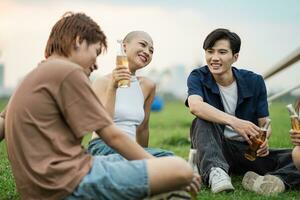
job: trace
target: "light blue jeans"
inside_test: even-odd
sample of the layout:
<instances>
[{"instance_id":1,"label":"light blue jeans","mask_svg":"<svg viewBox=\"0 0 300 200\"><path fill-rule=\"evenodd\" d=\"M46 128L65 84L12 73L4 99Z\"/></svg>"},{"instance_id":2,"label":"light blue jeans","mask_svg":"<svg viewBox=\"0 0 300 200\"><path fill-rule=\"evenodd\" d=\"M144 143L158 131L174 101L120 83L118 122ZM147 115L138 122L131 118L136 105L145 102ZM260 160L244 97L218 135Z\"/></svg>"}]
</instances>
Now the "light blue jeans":
<instances>
[{"instance_id":1,"label":"light blue jeans","mask_svg":"<svg viewBox=\"0 0 300 200\"><path fill-rule=\"evenodd\" d=\"M103 140L99 138L95 138L89 142L88 148L88 152L92 155L94 156L97 155L108 155L117 153L117 152L106 144ZM143 149L155 157L175 156L173 152L157 148L150 148L148 147Z\"/></svg>"},{"instance_id":2,"label":"light blue jeans","mask_svg":"<svg viewBox=\"0 0 300 200\"><path fill-rule=\"evenodd\" d=\"M91 169L88 174L84 177L72 194L65 198L65 200L125 200L130 200L141 199L146 197L150 195L149 179L148 177L146 161L144 160L129 161L124 158L118 154L114 154L106 156L93 156L93 164Z\"/></svg>"}]
</instances>

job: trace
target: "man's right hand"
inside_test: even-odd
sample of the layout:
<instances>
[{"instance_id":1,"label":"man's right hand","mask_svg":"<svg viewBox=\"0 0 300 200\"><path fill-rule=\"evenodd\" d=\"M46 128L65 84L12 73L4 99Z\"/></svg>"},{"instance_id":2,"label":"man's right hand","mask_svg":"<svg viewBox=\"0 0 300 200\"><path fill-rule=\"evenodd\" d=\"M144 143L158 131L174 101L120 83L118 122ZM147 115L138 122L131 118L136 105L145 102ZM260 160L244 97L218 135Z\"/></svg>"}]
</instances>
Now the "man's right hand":
<instances>
[{"instance_id":1,"label":"man's right hand","mask_svg":"<svg viewBox=\"0 0 300 200\"><path fill-rule=\"evenodd\" d=\"M233 117L232 123L229 124L234 130L235 131L243 137L244 137L246 141L250 144L252 144L251 139L252 138L257 137L260 133L260 128L251 122L246 120L239 119L235 117Z\"/></svg>"}]
</instances>

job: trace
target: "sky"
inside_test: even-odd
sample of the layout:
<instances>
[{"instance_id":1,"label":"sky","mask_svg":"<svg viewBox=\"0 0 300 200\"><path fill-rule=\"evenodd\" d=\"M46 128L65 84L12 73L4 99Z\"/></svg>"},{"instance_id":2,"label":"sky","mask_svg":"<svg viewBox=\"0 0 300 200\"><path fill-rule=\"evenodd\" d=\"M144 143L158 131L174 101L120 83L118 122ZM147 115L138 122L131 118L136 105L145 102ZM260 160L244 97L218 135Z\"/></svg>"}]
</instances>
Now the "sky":
<instances>
[{"instance_id":1,"label":"sky","mask_svg":"<svg viewBox=\"0 0 300 200\"><path fill-rule=\"evenodd\" d=\"M79 0L68 1L60 0L45 0L41 1L35 0L0 0L0 60L5 66L5 87L15 87L21 79L43 59L44 50L51 28L55 23L66 11L83 12L92 17L100 26L107 36L108 42L108 50L106 54L99 56L97 61L100 68L92 76L99 76L111 72L115 65L115 58L117 45L116 40L122 38L129 32L133 30L142 30L147 32L152 36L154 43L154 53L153 60L150 65L145 68L144 73L153 69L160 71L180 65L185 66L189 70L200 64L205 64L202 45L206 35L216 28L227 28L235 32L241 37L242 43L239 59L234 66L251 70L257 73L262 74L300 47L300 3L296 0L254 0L250 1L232 0L187 0L183 1L175 0L91 0L87 1ZM300 61L288 69L266 81L267 87L271 90L281 90L299 84Z\"/></svg>"}]
</instances>

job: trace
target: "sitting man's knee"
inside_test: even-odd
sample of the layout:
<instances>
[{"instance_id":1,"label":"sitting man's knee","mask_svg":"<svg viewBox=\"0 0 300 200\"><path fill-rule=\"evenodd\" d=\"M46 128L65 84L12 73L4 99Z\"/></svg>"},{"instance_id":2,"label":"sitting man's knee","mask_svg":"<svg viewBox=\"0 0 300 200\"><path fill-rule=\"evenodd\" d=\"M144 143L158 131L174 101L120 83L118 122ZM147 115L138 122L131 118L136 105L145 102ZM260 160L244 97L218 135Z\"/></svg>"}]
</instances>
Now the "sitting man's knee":
<instances>
[{"instance_id":1,"label":"sitting man's knee","mask_svg":"<svg viewBox=\"0 0 300 200\"><path fill-rule=\"evenodd\" d=\"M192 131L197 128L212 128L214 125L214 123L207 121L203 119L197 118L196 118L192 121L191 130Z\"/></svg>"},{"instance_id":2,"label":"sitting man's knee","mask_svg":"<svg viewBox=\"0 0 300 200\"><path fill-rule=\"evenodd\" d=\"M193 141L193 138L197 137L197 135L203 131L201 130L213 130L214 128L214 123L198 118L195 118L192 123L190 130L190 137Z\"/></svg>"}]
</instances>

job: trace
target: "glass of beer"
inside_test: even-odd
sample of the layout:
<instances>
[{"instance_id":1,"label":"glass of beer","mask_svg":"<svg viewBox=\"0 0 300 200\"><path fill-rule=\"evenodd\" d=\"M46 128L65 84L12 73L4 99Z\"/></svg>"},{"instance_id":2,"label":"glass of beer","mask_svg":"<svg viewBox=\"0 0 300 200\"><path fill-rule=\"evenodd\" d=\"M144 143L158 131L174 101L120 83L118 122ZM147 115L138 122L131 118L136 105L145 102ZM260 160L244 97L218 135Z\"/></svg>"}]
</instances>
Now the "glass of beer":
<instances>
[{"instance_id":1,"label":"glass of beer","mask_svg":"<svg viewBox=\"0 0 300 200\"><path fill-rule=\"evenodd\" d=\"M271 120L269 119L268 118L263 128L260 129L260 134L256 137L251 139L252 144L248 147L244 155L245 158L251 161L254 161L257 157L257 152L260 147L266 139L267 135L268 128L270 124Z\"/></svg>"},{"instance_id":2,"label":"glass of beer","mask_svg":"<svg viewBox=\"0 0 300 200\"><path fill-rule=\"evenodd\" d=\"M292 104L290 104L286 106L290 114L291 124L293 130L300 131L300 122L299 117L296 112Z\"/></svg>"},{"instance_id":3,"label":"glass of beer","mask_svg":"<svg viewBox=\"0 0 300 200\"><path fill-rule=\"evenodd\" d=\"M250 145L249 146L244 155L248 160L253 161L256 159L257 155L257 151L263 143L265 141L266 135L267 130L260 129L262 130L260 130L260 134L259 136L252 139L251 140L252 144Z\"/></svg>"},{"instance_id":4,"label":"glass of beer","mask_svg":"<svg viewBox=\"0 0 300 200\"><path fill-rule=\"evenodd\" d=\"M118 44L119 44L119 48L116 58L116 66L117 68L121 66L125 66L129 69L128 59L126 53L124 51L123 45L123 41L121 40L117 40ZM126 88L130 86L130 80L123 79L125 80L120 80L118 83L118 87L121 88Z\"/></svg>"},{"instance_id":5,"label":"glass of beer","mask_svg":"<svg viewBox=\"0 0 300 200\"><path fill-rule=\"evenodd\" d=\"M194 173L200 174L199 173L196 161L197 149L192 149L191 147L189 154L188 162L191 167L192 167ZM196 200L197 198L197 193L196 193L192 191L191 191L188 193L192 196L191 197L192 200Z\"/></svg>"},{"instance_id":6,"label":"glass of beer","mask_svg":"<svg viewBox=\"0 0 300 200\"><path fill-rule=\"evenodd\" d=\"M198 167L197 169L196 159L197 149L192 149L191 147L189 154L188 162L189 164L193 169L194 173L198 173L199 175Z\"/></svg>"}]
</instances>

